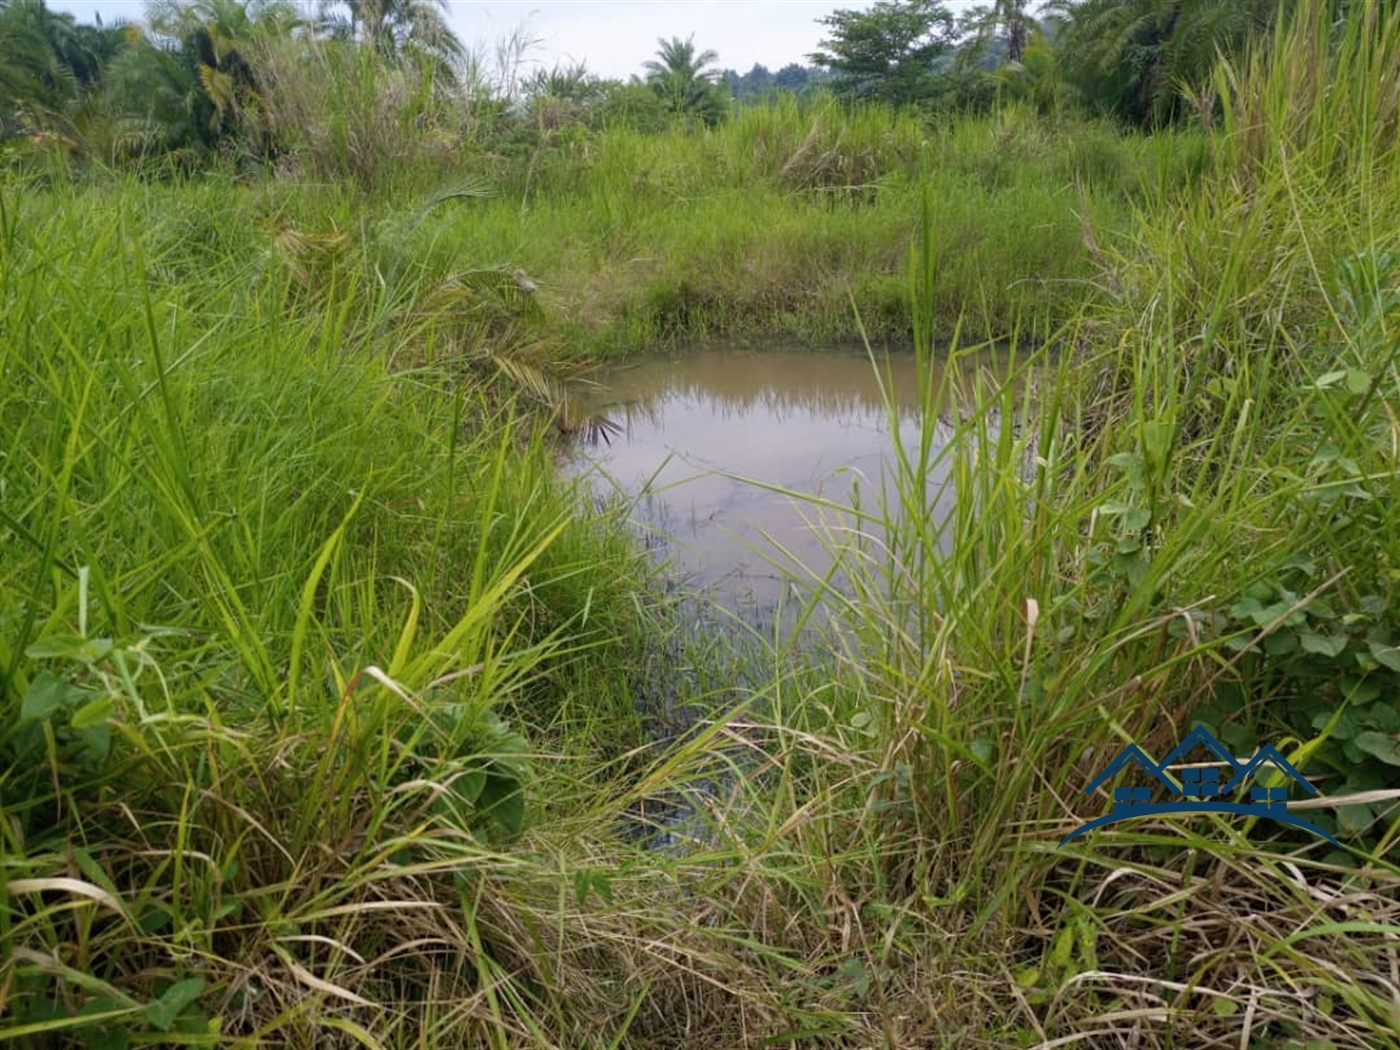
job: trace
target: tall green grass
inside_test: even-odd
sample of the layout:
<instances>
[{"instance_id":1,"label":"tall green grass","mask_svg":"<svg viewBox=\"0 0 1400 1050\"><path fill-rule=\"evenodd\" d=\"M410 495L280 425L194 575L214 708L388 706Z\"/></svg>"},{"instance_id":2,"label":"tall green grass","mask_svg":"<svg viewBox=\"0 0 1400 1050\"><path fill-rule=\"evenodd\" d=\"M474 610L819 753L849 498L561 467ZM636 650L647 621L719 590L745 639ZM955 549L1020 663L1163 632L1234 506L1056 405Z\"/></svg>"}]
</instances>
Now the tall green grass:
<instances>
[{"instance_id":1,"label":"tall green grass","mask_svg":"<svg viewBox=\"0 0 1400 1050\"><path fill-rule=\"evenodd\" d=\"M385 367L405 339L447 340L450 316L428 330L411 314L375 333L369 275L348 268L315 300L277 259L272 231L249 230L213 185L155 192L182 205L153 222L141 187L126 185L99 202L88 191L6 192L0 208L0 284L4 321L0 525L5 535L0 631L3 846L4 1035L39 1045L63 1039L201 1041L312 1043L373 1036L343 1006L403 999L393 1030L426 1030L438 994L475 984L488 962L474 920L472 871L507 863L499 848L551 807L531 786L540 747L587 739L602 763L637 743L638 717L627 691L645 573L612 520L581 515L539 437L530 440L454 357L399 373ZM425 938L415 923L456 899L460 918Z\"/></svg>"},{"instance_id":2,"label":"tall green grass","mask_svg":"<svg viewBox=\"0 0 1400 1050\"><path fill-rule=\"evenodd\" d=\"M1399 21L1372 13L1335 31L1310 9L1281 34L1269 62L1221 74L1231 115L1211 146L1225 162L1190 191L1152 196L1131 236L1105 241L1104 297L1059 334L1078 354L1042 349L957 385L957 368L929 368L933 353L959 355L959 338L939 339L934 292L941 279L935 200L926 203L912 296L925 399L921 440L897 454L890 494L869 493L856 508L812 504L838 562L828 574L790 570L811 601L804 627L828 618L830 664L778 673L748 713L728 725L749 757L741 772L749 789L712 804L711 840L742 843L794 932L836 927L845 935L800 942L807 968L792 980L848 1004L829 1017L804 1016L775 1037L843 1045L1057 1045L1080 1040L1108 1045L1395 1046L1400 1040L1387 973L1400 875L1390 855L1400 823L1393 620L1395 320L1397 276L1386 216L1395 202L1391 48ZM1257 823L1144 821L1057 849L1061 837L1105 806L1081 790L1129 740L1162 756L1198 721L1246 756L1267 739L1304 766L1326 795L1298 807L1346 844L1273 836ZM927 478L946 475L956 499L947 515ZM1333 106L1347 143L1321 131ZM869 527L864 539L844 525L853 513ZM1309 95L1298 75L1329 86Z\"/></svg>"},{"instance_id":3,"label":"tall green grass","mask_svg":"<svg viewBox=\"0 0 1400 1050\"><path fill-rule=\"evenodd\" d=\"M1373 9L1335 29L1309 7L1250 68L1220 74L1228 117L1212 145L1224 163L1191 191L1152 198L1131 235L1106 249L1105 291L1062 336L1083 354L1034 353L1015 374L982 376L965 392L961 420L933 422L959 392L928 389L923 439L896 461L896 498L865 509L881 542L842 547L846 592L818 586L815 600L839 611L834 685L788 716L869 764L858 792L813 754L795 761L811 798L864 797L864 833L879 843L883 882L933 927L960 931L947 965L992 1004L1003 1041L1058 1046L1061 1039L1118 1040L1126 1023L1146 1045L1395 1045L1399 1037L1384 981L1398 872L1388 854L1400 826L1393 616L1395 322L1397 275L1387 216L1396 206L1393 51L1400 22ZM1201 720L1244 755L1267 738L1309 769L1327 794L1307 814L1348 843L1340 854L1319 841L1268 841L1256 825L1149 823L1057 849L1060 837L1103 807L1080 790L1131 739L1158 756ZM920 361L942 343L928 308L939 280L938 225L925 221L929 241L915 260ZM956 509L940 519L925 480L935 459L952 478ZM992 969L976 979L951 960L971 954Z\"/></svg>"},{"instance_id":4,"label":"tall green grass","mask_svg":"<svg viewBox=\"0 0 1400 1050\"><path fill-rule=\"evenodd\" d=\"M940 280L930 294L939 332L948 335L967 303L979 304L965 324L971 339L1003 338L1020 323L1043 335L1072 317L1096 293L1094 261L1082 231L1122 229L1133 201L1196 178L1206 159L1199 133L1125 139L1106 126L1071 121L1047 128L1029 113L1011 108L996 117L931 128L909 112L787 100L768 107L747 107L722 127L702 133L677 128L650 135L627 129L539 131L527 157L485 158L467 169L488 178L499 193L477 208L444 213L417 231L411 249L440 268L464 259L523 266L541 284L542 295L569 341L593 352L640 351L708 336L782 335L813 342L855 339L853 298L871 336L906 344L912 335L912 309L903 266L918 227L922 186L932 187L933 223L940 234Z\"/></svg>"}]
</instances>

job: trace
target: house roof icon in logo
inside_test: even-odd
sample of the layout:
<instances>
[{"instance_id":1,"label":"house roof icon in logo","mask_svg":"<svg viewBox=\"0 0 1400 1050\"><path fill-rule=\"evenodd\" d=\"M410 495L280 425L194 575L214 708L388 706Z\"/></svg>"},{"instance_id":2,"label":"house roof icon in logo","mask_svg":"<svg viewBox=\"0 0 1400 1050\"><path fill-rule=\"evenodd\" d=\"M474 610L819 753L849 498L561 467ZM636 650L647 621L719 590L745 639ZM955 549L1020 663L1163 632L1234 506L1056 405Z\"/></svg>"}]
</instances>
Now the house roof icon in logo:
<instances>
[{"instance_id":1,"label":"house roof icon in logo","mask_svg":"<svg viewBox=\"0 0 1400 1050\"><path fill-rule=\"evenodd\" d=\"M1159 765L1163 768L1185 759L1188 754L1198 746L1203 746L1220 760L1231 768L1237 776L1242 767L1238 761L1220 741L1203 726L1197 725Z\"/></svg>"},{"instance_id":2,"label":"house roof icon in logo","mask_svg":"<svg viewBox=\"0 0 1400 1050\"><path fill-rule=\"evenodd\" d=\"M1270 743L1264 743L1246 765L1238 768L1236 775L1222 787L1222 793L1227 793L1242 785L1245 780L1256 775L1267 764L1272 764L1304 788L1309 795L1317 795L1317 789L1280 753Z\"/></svg>"},{"instance_id":3,"label":"house roof icon in logo","mask_svg":"<svg viewBox=\"0 0 1400 1050\"><path fill-rule=\"evenodd\" d=\"M1160 762L1154 762L1134 743L1129 743L1084 790L1091 795L1130 765L1167 788L1175 798L1155 803L1150 800L1151 788L1115 788L1115 808L1108 814L1086 823L1061 840L1060 846L1086 832L1116 821L1155 814L1212 812L1242 814L1258 819L1270 819L1305 829L1341 846L1328 832L1287 811L1288 786L1251 788L1250 803L1224 800L1271 764L1312 796L1318 791L1272 744L1265 743L1247 762L1242 763L1203 726L1198 725ZM1180 784L1166 773L1167 766L1180 762L1197 746L1204 746L1232 775L1221 785L1217 766L1186 768Z\"/></svg>"},{"instance_id":4,"label":"house roof icon in logo","mask_svg":"<svg viewBox=\"0 0 1400 1050\"><path fill-rule=\"evenodd\" d=\"M1159 765L1155 763L1133 742L1125 747L1108 767L1084 789L1086 794L1091 794L1103 784L1117 775L1125 765L1132 763L1137 765L1144 773L1160 782L1175 794L1180 794L1180 787L1165 774Z\"/></svg>"}]
</instances>

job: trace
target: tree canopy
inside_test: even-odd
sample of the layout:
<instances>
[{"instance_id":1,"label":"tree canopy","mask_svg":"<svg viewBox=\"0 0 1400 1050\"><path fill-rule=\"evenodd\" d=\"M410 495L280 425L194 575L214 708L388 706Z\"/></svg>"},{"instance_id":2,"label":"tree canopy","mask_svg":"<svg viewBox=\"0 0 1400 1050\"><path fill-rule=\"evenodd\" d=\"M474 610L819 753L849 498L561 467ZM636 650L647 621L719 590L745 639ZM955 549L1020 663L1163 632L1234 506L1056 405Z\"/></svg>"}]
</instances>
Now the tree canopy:
<instances>
[{"instance_id":1,"label":"tree canopy","mask_svg":"<svg viewBox=\"0 0 1400 1050\"><path fill-rule=\"evenodd\" d=\"M879 0L868 10L839 9L817 21L828 27L829 36L820 43L821 50L810 54L811 60L835 73L837 90L850 95L881 98L894 103L905 103L933 95L938 62L952 51L956 37L956 22L950 10L938 0Z\"/></svg>"},{"instance_id":2,"label":"tree canopy","mask_svg":"<svg viewBox=\"0 0 1400 1050\"><path fill-rule=\"evenodd\" d=\"M1283 6L1272 0L1052 0L1047 9L1063 21L1056 43L1063 69L1089 103L1131 124L1150 127L1161 126L1180 116L1188 104L1187 95L1202 91L1220 55L1234 53L1268 28Z\"/></svg>"},{"instance_id":3,"label":"tree canopy","mask_svg":"<svg viewBox=\"0 0 1400 1050\"><path fill-rule=\"evenodd\" d=\"M365 43L393 61L411 60L440 74L448 74L466 55L465 47L449 26L445 16L448 9L447 0L320 0L318 24L322 31L333 37Z\"/></svg>"},{"instance_id":4,"label":"tree canopy","mask_svg":"<svg viewBox=\"0 0 1400 1050\"><path fill-rule=\"evenodd\" d=\"M725 114L725 94L718 87L719 72L711 68L720 56L713 50L697 51L692 36L683 41L677 37L658 40L657 58L645 62L646 82L662 100L668 110L675 114L695 116L708 124L713 124Z\"/></svg>"},{"instance_id":5,"label":"tree canopy","mask_svg":"<svg viewBox=\"0 0 1400 1050\"><path fill-rule=\"evenodd\" d=\"M0 0L0 135L33 130L69 117L84 93L95 89L107 66L125 45L125 34L120 27L78 24L71 13L51 11L42 0Z\"/></svg>"},{"instance_id":6,"label":"tree canopy","mask_svg":"<svg viewBox=\"0 0 1400 1050\"><path fill-rule=\"evenodd\" d=\"M992 4L980 4L964 12L959 21L959 29L967 38L960 48L974 61L994 46L1003 49L1005 62L1022 63L1028 43L1039 28L1037 20L1030 14L1031 0L993 0Z\"/></svg>"}]
</instances>

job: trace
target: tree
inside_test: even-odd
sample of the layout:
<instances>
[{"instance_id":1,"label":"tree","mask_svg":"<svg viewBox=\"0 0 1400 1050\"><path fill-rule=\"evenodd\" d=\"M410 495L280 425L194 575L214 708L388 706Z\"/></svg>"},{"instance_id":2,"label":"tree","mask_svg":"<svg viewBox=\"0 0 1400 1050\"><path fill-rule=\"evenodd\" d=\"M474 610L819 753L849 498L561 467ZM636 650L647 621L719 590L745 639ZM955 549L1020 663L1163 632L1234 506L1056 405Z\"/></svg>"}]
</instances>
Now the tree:
<instances>
[{"instance_id":1,"label":"tree","mask_svg":"<svg viewBox=\"0 0 1400 1050\"><path fill-rule=\"evenodd\" d=\"M1164 125L1187 111L1186 94L1203 89L1220 54L1231 54L1267 29L1281 6L1270 0L1051 0L1050 9L1065 18L1057 43L1063 65L1089 102L1128 122L1149 128Z\"/></svg>"},{"instance_id":2,"label":"tree","mask_svg":"<svg viewBox=\"0 0 1400 1050\"><path fill-rule=\"evenodd\" d=\"M24 127L37 116L62 110L75 93L75 83L51 45L47 23L51 16L41 0L3 0L0 4L0 131L9 134Z\"/></svg>"},{"instance_id":3,"label":"tree","mask_svg":"<svg viewBox=\"0 0 1400 1050\"><path fill-rule=\"evenodd\" d=\"M975 60L993 44L1004 45L1005 62L1021 63L1029 40L1038 29L1038 22L1029 14L1030 0L995 0L990 4L979 5L966 11L959 20L962 33L970 35L970 40L963 45L964 54Z\"/></svg>"},{"instance_id":4,"label":"tree","mask_svg":"<svg viewBox=\"0 0 1400 1050\"><path fill-rule=\"evenodd\" d=\"M570 66L555 65L552 69L536 69L521 82L522 100L531 119L541 133L557 130L568 124L583 121L602 97L605 90L604 82L589 72L583 62Z\"/></svg>"},{"instance_id":5,"label":"tree","mask_svg":"<svg viewBox=\"0 0 1400 1050\"><path fill-rule=\"evenodd\" d=\"M179 40L187 56L194 62L200 86L210 105L209 126L215 137L238 131L260 155L269 151L276 121L259 70L264 41L289 35L301 23L296 9L286 0L159 0L151 6L148 18L153 32Z\"/></svg>"},{"instance_id":6,"label":"tree","mask_svg":"<svg viewBox=\"0 0 1400 1050\"><path fill-rule=\"evenodd\" d=\"M743 102L769 98L778 87L773 73L763 64L755 64L748 73L741 74L731 69L725 70L721 81L727 92L737 101Z\"/></svg>"},{"instance_id":7,"label":"tree","mask_svg":"<svg viewBox=\"0 0 1400 1050\"><path fill-rule=\"evenodd\" d=\"M726 111L725 98L717 83L718 72L706 68L718 61L718 54L711 49L696 53L693 36L683 41L677 37L669 40L660 37L657 58L644 63L645 81L662 100L668 110L674 114L696 116L709 125L716 124Z\"/></svg>"},{"instance_id":8,"label":"tree","mask_svg":"<svg viewBox=\"0 0 1400 1050\"><path fill-rule=\"evenodd\" d=\"M451 76L453 69L466 57L466 50L449 26L444 15L448 8L447 0L320 0L318 25L324 33L335 38L360 42L374 49L386 58L398 62L407 62L429 69L437 75Z\"/></svg>"},{"instance_id":9,"label":"tree","mask_svg":"<svg viewBox=\"0 0 1400 1050\"><path fill-rule=\"evenodd\" d=\"M265 157L275 151L276 118L262 74L265 47L273 40L289 36L302 22L291 0L152 0L147 7L148 35L132 28L133 42L111 66L109 94L116 110L124 115L119 139L128 153L198 153L234 140L255 155Z\"/></svg>"},{"instance_id":10,"label":"tree","mask_svg":"<svg viewBox=\"0 0 1400 1050\"><path fill-rule=\"evenodd\" d=\"M547 98L585 102L597 97L601 92L601 81L589 71L584 63L577 63L571 66L556 65L550 69L537 69L523 81L522 88L526 101Z\"/></svg>"},{"instance_id":11,"label":"tree","mask_svg":"<svg viewBox=\"0 0 1400 1050\"><path fill-rule=\"evenodd\" d=\"M644 133L655 133L664 130L670 119L661 97L648 85L634 76L629 83L616 80L605 81L601 86L600 99L595 111L597 120L602 126L623 128Z\"/></svg>"},{"instance_id":12,"label":"tree","mask_svg":"<svg viewBox=\"0 0 1400 1050\"><path fill-rule=\"evenodd\" d=\"M791 63L778 70L774 77L774 83L781 89L793 91L799 91L806 86L809 80L809 74L807 68L797 63Z\"/></svg>"},{"instance_id":13,"label":"tree","mask_svg":"<svg viewBox=\"0 0 1400 1050\"><path fill-rule=\"evenodd\" d=\"M31 132L55 121L63 124L96 88L109 64L125 44L123 29L78 24L72 14L51 11L42 0L0 0L0 135L22 130Z\"/></svg>"},{"instance_id":14,"label":"tree","mask_svg":"<svg viewBox=\"0 0 1400 1050\"><path fill-rule=\"evenodd\" d=\"M51 44L59 58L72 73L80 91L91 91L97 87L108 66L125 47L128 35L123 24L105 27L99 23L94 25L74 23L71 15L63 14L51 18L49 24Z\"/></svg>"},{"instance_id":15,"label":"tree","mask_svg":"<svg viewBox=\"0 0 1400 1050\"><path fill-rule=\"evenodd\" d=\"M1029 37L1020 62L1007 62L992 75L999 94L1004 98L1012 98L1031 104L1043 114L1054 114L1062 112L1073 104L1075 94L1060 73L1055 50L1043 34L1036 32Z\"/></svg>"},{"instance_id":16,"label":"tree","mask_svg":"<svg viewBox=\"0 0 1400 1050\"><path fill-rule=\"evenodd\" d=\"M745 86L745 94L767 94L774 85L774 76L767 67L756 63L749 72L741 78Z\"/></svg>"},{"instance_id":17,"label":"tree","mask_svg":"<svg viewBox=\"0 0 1400 1050\"><path fill-rule=\"evenodd\" d=\"M937 0L878 0L869 11L839 9L817 21L831 30L811 59L836 74L838 91L848 94L878 97L899 104L933 95L937 74L936 63L952 49L956 27L950 10Z\"/></svg>"}]
</instances>

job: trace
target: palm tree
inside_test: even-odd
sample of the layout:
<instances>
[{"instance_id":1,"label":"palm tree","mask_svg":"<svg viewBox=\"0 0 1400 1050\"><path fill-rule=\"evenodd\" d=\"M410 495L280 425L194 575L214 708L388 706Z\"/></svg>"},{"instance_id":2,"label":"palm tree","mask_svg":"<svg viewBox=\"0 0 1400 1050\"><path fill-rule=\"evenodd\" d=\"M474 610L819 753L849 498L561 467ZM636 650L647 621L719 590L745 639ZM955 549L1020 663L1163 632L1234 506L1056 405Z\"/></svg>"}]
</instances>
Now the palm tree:
<instances>
[{"instance_id":1,"label":"palm tree","mask_svg":"<svg viewBox=\"0 0 1400 1050\"><path fill-rule=\"evenodd\" d=\"M260 155L268 151L276 121L261 79L262 49L269 40L290 35L302 20L289 0L158 0L150 6L149 18L153 31L179 40L194 63L199 82L212 110L208 118L214 135L240 130Z\"/></svg>"},{"instance_id":2,"label":"palm tree","mask_svg":"<svg viewBox=\"0 0 1400 1050\"><path fill-rule=\"evenodd\" d=\"M263 81L264 51L271 41L289 36L302 22L291 0L152 0L147 9L150 36L142 35L112 66L110 93L116 109L126 115L121 139L140 152L202 151L234 138L258 157L273 152L276 121Z\"/></svg>"},{"instance_id":3,"label":"palm tree","mask_svg":"<svg viewBox=\"0 0 1400 1050\"><path fill-rule=\"evenodd\" d=\"M1210 75L1219 54L1233 52L1266 29L1281 6L1273 0L1052 0L1048 7L1065 19L1056 41L1067 69L1091 101L1122 118L1144 126L1160 126L1183 112L1186 93L1199 90Z\"/></svg>"},{"instance_id":4,"label":"palm tree","mask_svg":"<svg viewBox=\"0 0 1400 1050\"><path fill-rule=\"evenodd\" d=\"M714 50L696 51L692 36L683 41L676 37L669 40L658 38L657 59L644 62L645 80L663 101L672 113L699 116L708 124L715 124L724 110L724 102L717 83L718 71L705 68L717 63L719 56Z\"/></svg>"},{"instance_id":5,"label":"palm tree","mask_svg":"<svg viewBox=\"0 0 1400 1050\"><path fill-rule=\"evenodd\" d=\"M213 142L207 112L203 114L197 76L181 52L170 48L160 47L143 37L133 42L112 64L106 78L107 101L113 114L113 150L128 156L186 155L205 151Z\"/></svg>"},{"instance_id":6,"label":"palm tree","mask_svg":"<svg viewBox=\"0 0 1400 1050\"><path fill-rule=\"evenodd\" d=\"M0 0L0 133L11 133L47 116L62 112L77 95L77 85L71 70L66 66L52 44L50 22L57 18L72 21L72 16L54 16L41 0Z\"/></svg>"},{"instance_id":7,"label":"palm tree","mask_svg":"<svg viewBox=\"0 0 1400 1050\"><path fill-rule=\"evenodd\" d=\"M989 5L982 5L969 9L960 20L962 31L972 34L972 39L963 49L969 59L977 60L994 40L1003 41L1006 49L1005 60L1010 63L1021 63L1030 37L1038 30L1038 22L1029 14L1030 0L995 0Z\"/></svg>"},{"instance_id":8,"label":"palm tree","mask_svg":"<svg viewBox=\"0 0 1400 1050\"><path fill-rule=\"evenodd\" d=\"M431 69L434 73L450 77L454 68L465 59L466 49L450 27L445 16L448 6L447 0L320 0L318 24L324 33L334 38L356 41L372 48L388 59Z\"/></svg>"},{"instance_id":9,"label":"palm tree","mask_svg":"<svg viewBox=\"0 0 1400 1050\"><path fill-rule=\"evenodd\" d=\"M124 48L127 42L127 34L124 24L107 27L102 26L99 15L96 25L76 23L72 15L63 13L50 16L47 28L51 45L61 62L71 71L80 91L90 91L97 86L109 65Z\"/></svg>"}]
</instances>

